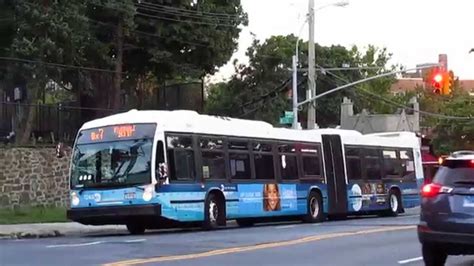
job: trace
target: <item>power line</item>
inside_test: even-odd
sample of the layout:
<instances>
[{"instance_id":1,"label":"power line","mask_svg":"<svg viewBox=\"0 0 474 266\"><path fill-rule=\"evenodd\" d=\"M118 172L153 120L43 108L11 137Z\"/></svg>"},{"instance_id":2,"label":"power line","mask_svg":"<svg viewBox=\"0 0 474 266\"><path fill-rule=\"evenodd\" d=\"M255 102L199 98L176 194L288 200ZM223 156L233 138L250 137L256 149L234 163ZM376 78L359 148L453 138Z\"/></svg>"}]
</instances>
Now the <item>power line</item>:
<instances>
[{"instance_id":1,"label":"power line","mask_svg":"<svg viewBox=\"0 0 474 266\"><path fill-rule=\"evenodd\" d=\"M151 4L142 3L141 4L137 4L137 7L146 11L151 11L167 15L174 15L184 17L197 19L201 19L215 21L215 20L227 22L229 23L238 22L239 18L237 17L234 19L216 16L208 16L200 14L188 14L181 11L177 11L167 10L160 8L149 6Z\"/></svg>"},{"instance_id":2,"label":"power line","mask_svg":"<svg viewBox=\"0 0 474 266\"><path fill-rule=\"evenodd\" d=\"M248 102L242 105L241 106L242 109L246 107L247 106L267 100L270 96L275 95L271 98L274 98L277 94L282 92L286 89L285 87L289 82L293 78L290 78L286 80L281 84L274 89L264 95L263 95L258 98ZM246 112L240 116L238 117L245 117L261 108L263 106L259 106ZM299 86L305 82L307 80L303 79L296 85Z\"/></svg>"},{"instance_id":3,"label":"power line","mask_svg":"<svg viewBox=\"0 0 474 266\"><path fill-rule=\"evenodd\" d=\"M474 117L467 117L453 116L435 113L419 110L407 106L396 102L385 98L385 97L378 95L360 87L358 89L371 96L379 99L387 103L400 108L404 108L425 115L439 118L443 119L462 120L474 120ZM346 79L341 77L329 71L325 72L336 78L346 83L350 83L351 82Z\"/></svg>"},{"instance_id":4,"label":"power line","mask_svg":"<svg viewBox=\"0 0 474 266\"><path fill-rule=\"evenodd\" d=\"M149 33L142 31L138 30L134 30L126 29L131 32L136 33L139 35L158 38L163 39L170 40L178 42L185 44L188 44L196 46L205 47L209 47L214 48L211 45L197 42L187 41L181 40L183 39L170 38L155 34ZM94 22L101 25L116 28L118 28L118 26L105 22L86 17L84 17L84 19L90 22ZM30 3L25 2L25 4L32 6L32 4ZM93 26L97 27L97 25L91 25L89 26Z\"/></svg>"},{"instance_id":5,"label":"power line","mask_svg":"<svg viewBox=\"0 0 474 266\"><path fill-rule=\"evenodd\" d=\"M34 107L40 107L51 108L69 110L80 110L101 111L119 112L123 112L127 111L126 109L122 109L116 110L104 108L83 107L70 106L66 105L58 104L55 105L51 104L34 104L22 103L14 102L0 101L0 106L3 105L19 106Z\"/></svg>"},{"instance_id":6,"label":"power line","mask_svg":"<svg viewBox=\"0 0 474 266\"><path fill-rule=\"evenodd\" d=\"M153 15L137 12L137 15L154 19L159 20L164 20L182 23L188 23L192 24L205 25L225 27L235 27L238 25L227 24L217 23L213 23L209 22L199 21L183 20L166 17Z\"/></svg>"},{"instance_id":7,"label":"power line","mask_svg":"<svg viewBox=\"0 0 474 266\"><path fill-rule=\"evenodd\" d=\"M83 70L100 72L113 73L117 73L116 71L107 69L95 68L91 67L87 67L72 65L63 64L55 63L50 63L36 60L32 60L13 57L0 57L0 60L7 61L19 62L24 63L28 63L44 65L49 66L64 68L78 69ZM122 72L123 75L126 72Z\"/></svg>"},{"instance_id":8,"label":"power line","mask_svg":"<svg viewBox=\"0 0 474 266\"><path fill-rule=\"evenodd\" d=\"M138 4L144 4L155 7L160 8L167 9L184 12L201 14L209 16L220 16L229 17L235 16L233 17L237 17L239 16L235 14L223 13L218 13L202 11L186 9L169 6L165 5L149 3L149 2L138 0Z\"/></svg>"},{"instance_id":9,"label":"power line","mask_svg":"<svg viewBox=\"0 0 474 266\"><path fill-rule=\"evenodd\" d=\"M183 23L187 23L201 25L205 25L226 27L230 27L234 28L238 25L227 24L221 23L214 23L202 21L188 20L183 20L172 18L167 17L148 14L142 12L136 11L136 15L144 17L151 18L157 20L164 20ZM127 11L127 10L119 8L115 8L103 5L101 5L94 3L89 3L95 6L102 7L108 9L119 11Z\"/></svg>"},{"instance_id":10,"label":"power line","mask_svg":"<svg viewBox=\"0 0 474 266\"><path fill-rule=\"evenodd\" d=\"M151 37L173 41L179 42L179 43L192 45L202 47L207 47L214 48L213 46L206 44L197 42L187 41L181 39L171 38L166 37L161 35L149 33L143 31L137 30L128 30L131 32L136 33L139 35ZM120 27L116 25L115 25L105 22L97 20L91 19L87 19L96 23L105 26L116 28Z\"/></svg>"}]
</instances>

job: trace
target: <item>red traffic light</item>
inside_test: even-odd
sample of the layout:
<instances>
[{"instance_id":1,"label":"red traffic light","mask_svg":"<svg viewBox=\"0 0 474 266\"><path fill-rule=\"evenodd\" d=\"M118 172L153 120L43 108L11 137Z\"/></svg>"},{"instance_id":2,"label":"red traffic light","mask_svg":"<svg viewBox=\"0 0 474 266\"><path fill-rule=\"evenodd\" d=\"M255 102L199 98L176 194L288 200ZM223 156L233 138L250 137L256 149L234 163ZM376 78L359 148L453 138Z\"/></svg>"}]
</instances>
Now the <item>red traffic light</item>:
<instances>
[{"instance_id":1,"label":"red traffic light","mask_svg":"<svg viewBox=\"0 0 474 266\"><path fill-rule=\"evenodd\" d=\"M443 75L441 73L437 73L434 77L433 79L435 81L433 82L440 83L443 81Z\"/></svg>"}]
</instances>

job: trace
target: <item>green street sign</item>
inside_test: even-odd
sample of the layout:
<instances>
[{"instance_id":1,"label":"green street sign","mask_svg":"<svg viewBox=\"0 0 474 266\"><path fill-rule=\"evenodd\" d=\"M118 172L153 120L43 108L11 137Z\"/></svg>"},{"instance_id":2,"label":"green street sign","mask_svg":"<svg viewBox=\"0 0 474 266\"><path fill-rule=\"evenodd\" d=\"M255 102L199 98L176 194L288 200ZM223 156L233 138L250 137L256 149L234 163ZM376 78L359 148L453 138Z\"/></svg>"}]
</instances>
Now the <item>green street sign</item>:
<instances>
[{"instance_id":1,"label":"green street sign","mask_svg":"<svg viewBox=\"0 0 474 266\"><path fill-rule=\"evenodd\" d=\"M293 118L293 112L291 111L285 111L284 113L284 117L289 118Z\"/></svg>"},{"instance_id":2,"label":"green street sign","mask_svg":"<svg viewBox=\"0 0 474 266\"><path fill-rule=\"evenodd\" d=\"M294 123L293 122L293 117L288 117L284 116L286 117L280 117L280 124L286 125Z\"/></svg>"}]
</instances>

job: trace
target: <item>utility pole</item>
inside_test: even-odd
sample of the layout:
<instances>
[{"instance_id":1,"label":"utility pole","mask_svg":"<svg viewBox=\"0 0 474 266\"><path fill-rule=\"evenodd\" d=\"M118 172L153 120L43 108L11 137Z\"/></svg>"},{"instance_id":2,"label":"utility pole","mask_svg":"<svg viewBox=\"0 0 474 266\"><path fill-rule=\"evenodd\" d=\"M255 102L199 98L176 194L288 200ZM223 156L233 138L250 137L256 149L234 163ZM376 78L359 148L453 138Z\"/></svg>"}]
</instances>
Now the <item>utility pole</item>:
<instances>
[{"instance_id":1,"label":"utility pole","mask_svg":"<svg viewBox=\"0 0 474 266\"><path fill-rule=\"evenodd\" d=\"M298 105L297 76L298 56L294 55L292 58L293 77L292 92L293 119L292 128L294 129L298 129Z\"/></svg>"},{"instance_id":2,"label":"utility pole","mask_svg":"<svg viewBox=\"0 0 474 266\"><path fill-rule=\"evenodd\" d=\"M308 82L307 95L306 99L310 99L316 96L316 88L315 65L315 42L314 29L315 15L314 4L315 6L314 0L309 0L308 22L309 26L308 56ZM308 106L307 125L307 129L314 129L316 126L316 108L315 110L316 100Z\"/></svg>"}]
</instances>

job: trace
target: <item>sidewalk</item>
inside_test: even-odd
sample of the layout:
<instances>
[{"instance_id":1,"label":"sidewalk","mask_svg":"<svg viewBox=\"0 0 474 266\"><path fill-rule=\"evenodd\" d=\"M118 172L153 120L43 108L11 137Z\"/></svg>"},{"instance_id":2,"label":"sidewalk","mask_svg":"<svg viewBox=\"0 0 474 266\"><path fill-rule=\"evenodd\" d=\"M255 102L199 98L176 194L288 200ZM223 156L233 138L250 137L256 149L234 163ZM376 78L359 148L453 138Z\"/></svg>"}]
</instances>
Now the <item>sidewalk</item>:
<instances>
[{"instance_id":1,"label":"sidewalk","mask_svg":"<svg viewBox=\"0 0 474 266\"><path fill-rule=\"evenodd\" d=\"M36 238L56 237L63 236L71 236L87 234L94 234L126 233L127 231L125 226L116 225L96 226L88 226L72 222L67 223L50 223L28 224L22 224L0 225L0 239Z\"/></svg>"}]
</instances>

